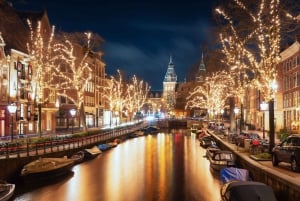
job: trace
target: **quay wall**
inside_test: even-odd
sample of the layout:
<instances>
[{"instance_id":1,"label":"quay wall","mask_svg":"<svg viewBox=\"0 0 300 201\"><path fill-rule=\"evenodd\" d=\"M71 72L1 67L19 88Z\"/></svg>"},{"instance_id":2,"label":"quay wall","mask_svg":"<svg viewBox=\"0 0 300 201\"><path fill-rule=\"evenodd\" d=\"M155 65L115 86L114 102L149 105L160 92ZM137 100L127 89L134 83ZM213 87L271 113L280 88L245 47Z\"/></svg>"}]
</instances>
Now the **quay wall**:
<instances>
[{"instance_id":1,"label":"quay wall","mask_svg":"<svg viewBox=\"0 0 300 201\"><path fill-rule=\"evenodd\" d=\"M50 147L44 149L32 150L26 153L26 152L12 154L6 155L0 155L0 180L13 181L19 177L22 168L26 164L41 157L60 157L69 156L78 151L87 148L89 148L100 143L110 141L118 138L122 140L126 139L131 133L144 126L139 127L127 128L109 132L105 134L93 136L87 138L83 140L78 139L77 141L69 142L69 144L61 145Z\"/></svg>"},{"instance_id":2,"label":"quay wall","mask_svg":"<svg viewBox=\"0 0 300 201\"><path fill-rule=\"evenodd\" d=\"M38 155L23 157L12 157L8 158L0 159L0 180L12 181L17 180L21 172L22 167L28 163L39 158L40 157L60 157L69 156L76 152L85 148L89 148L91 145L88 146L61 151L43 154L44 155Z\"/></svg>"}]
</instances>

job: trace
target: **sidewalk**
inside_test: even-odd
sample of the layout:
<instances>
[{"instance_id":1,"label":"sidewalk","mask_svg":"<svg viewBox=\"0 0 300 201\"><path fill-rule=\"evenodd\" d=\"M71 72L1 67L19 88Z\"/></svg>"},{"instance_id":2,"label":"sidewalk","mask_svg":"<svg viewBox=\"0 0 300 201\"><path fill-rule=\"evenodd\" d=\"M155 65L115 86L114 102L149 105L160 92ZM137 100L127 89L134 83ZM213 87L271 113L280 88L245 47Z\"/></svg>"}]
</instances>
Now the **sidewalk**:
<instances>
[{"instance_id":1,"label":"sidewalk","mask_svg":"<svg viewBox=\"0 0 300 201\"><path fill-rule=\"evenodd\" d=\"M263 139L263 131L259 130L243 130L243 132L254 133L255 133L259 134L262 139ZM276 134L276 132L274 138L275 136L275 144L281 143L280 142L280 140ZM265 138L268 142L269 140L269 136L268 132L265 131Z\"/></svg>"}]
</instances>

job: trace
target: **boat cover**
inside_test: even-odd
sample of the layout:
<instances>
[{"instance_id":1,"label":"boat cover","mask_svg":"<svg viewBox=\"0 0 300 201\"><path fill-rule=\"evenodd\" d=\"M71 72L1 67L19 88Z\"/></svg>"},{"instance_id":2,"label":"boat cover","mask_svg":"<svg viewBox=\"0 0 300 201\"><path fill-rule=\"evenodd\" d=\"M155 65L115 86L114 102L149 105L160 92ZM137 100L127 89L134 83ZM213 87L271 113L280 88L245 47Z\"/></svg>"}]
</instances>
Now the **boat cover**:
<instances>
[{"instance_id":1,"label":"boat cover","mask_svg":"<svg viewBox=\"0 0 300 201\"><path fill-rule=\"evenodd\" d=\"M271 187L259 182L247 181L239 181L235 182L229 182L225 189L224 189L222 197L227 201L276 201L276 198L273 191Z\"/></svg>"},{"instance_id":2,"label":"boat cover","mask_svg":"<svg viewBox=\"0 0 300 201\"><path fill-rule=\"evenodd\" d=\"M229 168L224 168L220 171L221 179L221 180L223 184L227 182L235 180L242 181L249 181L250 179L249 172L248 170L234 167L227 167Z\"/></svg>"}]
</instances>

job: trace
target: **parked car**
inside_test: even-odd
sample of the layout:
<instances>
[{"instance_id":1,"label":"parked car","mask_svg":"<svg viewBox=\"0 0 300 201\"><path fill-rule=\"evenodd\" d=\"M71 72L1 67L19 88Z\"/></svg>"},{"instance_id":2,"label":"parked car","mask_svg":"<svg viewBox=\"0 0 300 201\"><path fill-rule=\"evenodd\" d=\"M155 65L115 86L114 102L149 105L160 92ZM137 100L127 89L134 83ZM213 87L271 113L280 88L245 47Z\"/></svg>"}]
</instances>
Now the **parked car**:
<instances>
[{"instance_id":1,"label":"parked car","mask_svg":"<svg viewBox=\"0 0 300 201\"><path fill-rule=\"evenodd\" d=\"M214 122L209 122L208 125L208 129L215 129L216 125L216 123Z\"/></svg>"},{"instance_id":2,"label":"parked car","mask_svg":"<svg viewBox=\"0 0 300 201\"><path fill-rule=\"evenodd\" d=\"M224 123L220 122L219 122L217 123L216 124L216 129L220 130L224 130L225 128L225 127Z\"/></svg>"},{"instance_id":3,"label":"parked car","mask_svg":"<svg viewBox=\"0 0 300 201\"><path fill-rule=\"evenodd\" d=\"M245 143L245 139L250 139L251 141L255 140L259 140L257 141L262 142L263 140L260 136L260 135L256 133L251 133L243 132L235 138L235 144L239 146L244 147Z\"/></svg>"},{"instance_id":4,"label":"parked car","mask_svg":"<svg viewBox=\"0 0 300 201\"><path fill-rule=\"evenodd\" d=\"M283 162L290 163L292 171L299 172L300 170L300 136L299 134L297 135L292 135L288 137L281 143L273 148L272 153L272 162L273 166L277 166L279 164L277 163Z\"/></svg>"}]
</instances>

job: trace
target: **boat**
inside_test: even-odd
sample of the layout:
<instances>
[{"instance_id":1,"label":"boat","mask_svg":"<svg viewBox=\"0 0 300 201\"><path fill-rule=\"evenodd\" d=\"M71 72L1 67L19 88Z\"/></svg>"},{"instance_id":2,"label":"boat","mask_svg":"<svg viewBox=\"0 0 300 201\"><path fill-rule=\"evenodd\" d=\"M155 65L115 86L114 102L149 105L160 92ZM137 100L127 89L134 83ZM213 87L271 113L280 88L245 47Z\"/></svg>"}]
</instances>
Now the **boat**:
<instances>
[{"instance_id":1,"label":"boat","mask_svg":"<svg viewBox=\"0 0 300 201\"><path fill-rule=\"evenodd\" d=\"M28 179L33 178L43 178L43 179L55 176L58 176L66 174L72 168L74 164L74 160L70 159L66 157L61 157L63 158L40 158L29 163L25 165L21 171L21 176Z\"/></svg>"},{"instance_id":2,"label":"boat","mask_svg":"<svg viewBox=\"0 0 300 201\"><path fill-rule=\"evenodd\" d=\"M83 151L79 151L75 153L70 156L69 158L73 160L74 162L74 164L78 164L84 161L85 159L85 152Z\"/></svg>"},{"instance_id":3,"label":"boat","mask_svg":"<svg viewBox=\"0 0 300 201\"><path fill-rule=\"evenodd\" d=\"M88 149L84 149L85 155L85 157L87 160L95 158L100 154L103 152L96 146L92 146L94 147Z\"/></svg>"},{"instance_id":4,"label":"boat","mask_svg":"<svg viewBox=\"0 0 300 201\"><path fill-rule=\"evenodd\" d=\"M214 152L218 151L221 149L219 147L215 146L211 146L207 148L206 151L205 157L208 159L209 157L213 156Z\"/></svg>"},{"instance_id":5,"label":"boat","mask_svg":"<svg viewBox=\"0 0 300 201\"><path fill-rule=\"evenodd\" d=\"M5 181L0 181L0 201L7 201L11 198L14 193L15 189L15 184L12 184Z\"/></svg>"},{"instance_id":6,"label":"boat","mask_svg":"<svg viewBox=\"0 0 300 201\"><path fill-rule=\"evenodd\" d=\"M200 133L201 131L203 131L198 129L199 125L200 124L192 124L191 128L190 129L191 134L195 134L193 135Z\"/></svg>"},{"instance_id":7,"label":"boat","mask_svg":"<svg viewBox=\"0 0 300 201\"><path fill-rule=\"evenodd\" d=\"M149 126L143 129L145 135L146 134L154 134L158 133L160 128L156 126Z\"/></svg>"},{"instance_id":8,"label":"boat","mask_svg":"<svg viewBox=\"0 0 300 201\"><path fill-rule=\"evenodd\" d=\"M200 146L204 147L202 148L207 148L211 146L215 146L216 144L216 143L213 137L209 136L205 136L199 139L200 143Z\"/></svg>"},{"instance_id":9,"label":"boat","mask_svg":"<svg viewBox=\"0 0 300 201\"><path fill-rule=\"evenodd\" d=\"M223 184L224 184L231 181L250 181L252 180L250 176L249 171L246 169L234 167L226 167L228 168L223 168L220 172L221 180Z\"/></svg>"},{"instance_id":10,"label":"boat","mask_svg":"<svg viewBox=\"0 0 300 201\"><path fill-rule=\"evenodd\" d=\"M274 193L273 189L269 186L265 184L260 182L250 181L238 181L234 180L236 181L230 181L222 185L220 192L222 201L271 201L275 201L277 200Z\"/></svg>"},{"instance_id":11,"label":"boat","mask_svg":"<svg viewBox=\"0 0 300 201\"><path fill-rule=\"evenodd\" d=\"M210 167L215 170L220 170L227 167L231 167L235 166L235 160L234 156L232 152L227 150L221 150L213 147L211 148L207 148L207 157L210 162Z\"/></svg>"},{"instance_id":12,"label":"boat","mask_svg":"<svg viewBox=\"0 0 300 201\"><path fill-rule=\"evenodd\" d=\"M144 136L145 134L146 133L142 130L138 130L133 133L138 137L139 136Z\"/></svg>"},{"instance_id":13,"label":"boat","mask_svg":"<svg viewBox=\"0 0 300 201\"><path fill-rule=\"evenodd\" d=\"M106 151L117 146L118 144L115 142L109 142L107 143L99 144L98 147L101 151Z\"/></svg>"},{"instance_id":14,"label":"boat","mask_svg":"<svg viewBox=\"0 0 300 201\"><path fill-rule=\"evenodd\" d=\"M114 141L115 142L111 142L107 143L111 148L115 148L118 144L118 143Z\"/></svg>"},{"instance_id":15,"label":"boat","mask_svg":"<svg viewBox=\"0 0 300 201\"><path fill-rule=\"evenodd\" d=\"M260 182L252 181L248 170L240 168L233 167L229 167L221 170L220 172L222 184L220 192L222 201L237 201L235 200L244 201L275 201L277 200L271 187L265 184Z\"/></svg>"}]
</instances>

